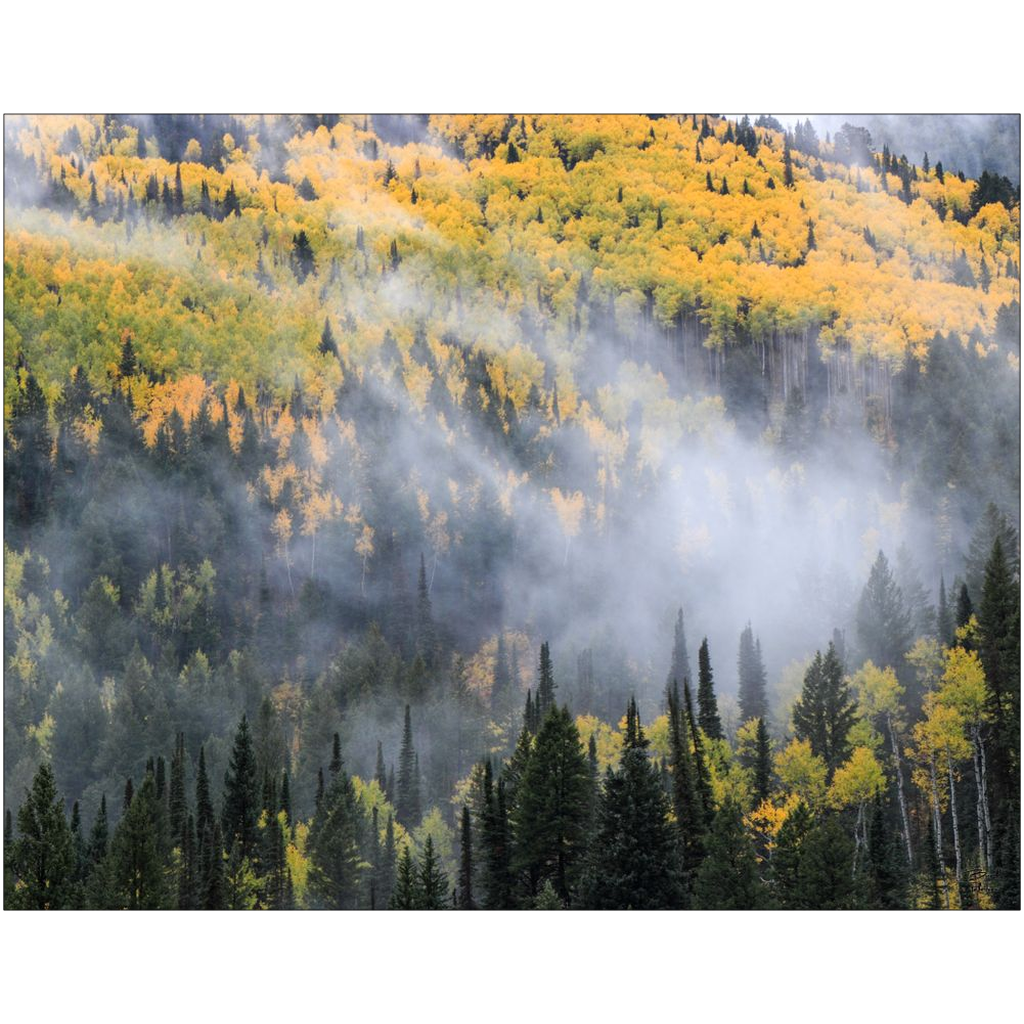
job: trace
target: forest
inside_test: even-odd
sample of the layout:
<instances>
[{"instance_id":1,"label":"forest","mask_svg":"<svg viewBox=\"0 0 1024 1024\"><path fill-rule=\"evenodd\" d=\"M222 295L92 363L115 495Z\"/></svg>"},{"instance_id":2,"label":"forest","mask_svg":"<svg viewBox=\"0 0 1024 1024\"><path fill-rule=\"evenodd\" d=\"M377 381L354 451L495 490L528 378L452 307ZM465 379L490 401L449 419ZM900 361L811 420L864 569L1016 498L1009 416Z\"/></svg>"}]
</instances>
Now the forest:
<instances>
[{"instance_id":1,"label":"forest","mask_svg":"<svg viewBox=\"0 0 1024 1024\"><path fill-rule=\"evenodd\" d=\"M6 116L4 130L4 907L23 909L1020 909L1020 190L1005 145L966 154L983 129L916 118L898 147L845 120L820 137L810 120L703 115L317 115Z\"/></svg>"}]
</instances>

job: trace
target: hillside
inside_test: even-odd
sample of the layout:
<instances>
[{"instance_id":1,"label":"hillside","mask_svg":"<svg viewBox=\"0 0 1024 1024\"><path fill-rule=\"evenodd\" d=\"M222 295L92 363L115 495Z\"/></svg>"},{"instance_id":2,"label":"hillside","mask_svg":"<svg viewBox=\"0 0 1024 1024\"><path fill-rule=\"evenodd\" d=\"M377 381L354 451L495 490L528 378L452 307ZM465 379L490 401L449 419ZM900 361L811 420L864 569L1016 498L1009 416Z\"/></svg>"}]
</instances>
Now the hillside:
<instances>
[{"instance_id":1,"label":"hillside","mask_svg":"<svg viewBox=\"0 0 1024 1024\"><path fill-rule=\"evenodd\" d=\"M767 869L785 820L859 858L870 828L908 852L901 882L835 894L836 905L1008 905L1013 766L1019 749L1019 676L1008 653L1019 586L1020 196L1010 178L872 150L867 132L850 128L819 139L811 125L687 116L42 116L5 119L5 803L16 808L42 775L91 823L131 777L152 815L170 799L160 779L191 793L201 775L225 809L218 855L244 905L369 905L368 873L356 871L335 903L320 875L332 820L357 821L367 864L391 842L389 892L403 848L430 875L431 856L454 883L460 830L497 828L499 781L517 846L504 889L488 874L489 906L718 905L707 850L751 842L750 904L801 905ZM676 831L700 801L700 827L682 838L685 867L636 903L601 883L593 838L623 839L594 809L616 791L605 768L624 786L655 786ZM554 872L542 839L546 797L537 750L578 752L575 873ZM842 737L825 739L807 710L827 690L849 705ZM995 820L965 838L988 798L970 773L982 739L981 692ZM259 823L227 820L251 754ZM181 797L163 871L179 871L188 832ZM939 793L933 769L953 730L958 759ZM83 865L76 900L118 906L119 895L89 890ZM961 804L956 844L941 822ZM649 843L676 843L651 825Z\"/></svg>"}]
</instances>

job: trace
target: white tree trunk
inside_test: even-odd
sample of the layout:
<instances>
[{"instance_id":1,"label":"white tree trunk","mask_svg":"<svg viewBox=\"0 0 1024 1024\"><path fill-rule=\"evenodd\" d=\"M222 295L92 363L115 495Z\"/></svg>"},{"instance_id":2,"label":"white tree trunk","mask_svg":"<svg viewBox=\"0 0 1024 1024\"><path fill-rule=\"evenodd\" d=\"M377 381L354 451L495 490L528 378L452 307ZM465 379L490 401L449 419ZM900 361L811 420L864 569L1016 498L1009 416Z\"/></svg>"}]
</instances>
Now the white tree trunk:
<instances>
[{"instance_id":1,"label":"white tree trunk","mask_svg":"<svg viewBox=\"0 0 1024 1024\"><path fill-rule=\"evenodd\" d=\"M887 720L894 757L898 799L901 815L908 865L912 865L913 861L911 840L904 788L898 741L892 717L889 715Z\"/></svg>"},{"instance_id":2,"label":"white tree trunk","mask_svg":"<svg viewBox=\"0 0 1024 1024\"><path fill-rule=\"evenodd\" d=\"M953 829L955 854L955 872L958 885L962 882L962 871L961 850L955 792L955 783L952 758L947 750L946 757L950 795L950 806Z\"/></svg>"}]
</instances>

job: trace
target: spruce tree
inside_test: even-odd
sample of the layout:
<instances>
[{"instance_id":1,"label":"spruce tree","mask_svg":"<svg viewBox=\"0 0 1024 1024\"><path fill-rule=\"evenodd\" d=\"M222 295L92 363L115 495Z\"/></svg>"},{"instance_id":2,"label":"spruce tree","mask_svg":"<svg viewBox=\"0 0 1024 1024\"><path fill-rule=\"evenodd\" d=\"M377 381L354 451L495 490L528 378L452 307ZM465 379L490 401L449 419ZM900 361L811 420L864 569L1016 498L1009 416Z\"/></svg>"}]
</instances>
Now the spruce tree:
<instances>
[{"instance_id":1,"label":"spruce tree","mask_svg":"<svg viewBox=\"0 0 1024 1024\"><path fill-rule=\"evenodd\" d=\"M420 782L417 767L416 751L413 745L410 705L406 704L405 711L402 746L400 751L396 798L396 820L409 830L419 824L421 818L420 797Z\"/></svg>"},{"instance_id":2,"label":"spruce tree","mask_svg":"<svg viewBox=\"0 0 1024 1024\"><path fill-rule=\"evenodd\" d=\"M830 642L825 657L818 651L806 673L801 695L795 703L792 712L794 732L798 739L809 741L813 753L822 758L827 766L829 778L846 759L849 749L848 735L857 717L856 706L837 656L834 644Z\"/></svg>"},{"instance_id":3,"label":"spruce tree","mask_svg":"<svg viewBox=\"0 0 1024 1024\"><path fill-rule=\"evenodd\" d=\"M156 796L156 787L153 773L147 772L139 789L114 832L111 842L106 865L108 904L109 909L167 909L173 904L169 872L160 843L160 808Z\"/></svg>"},{"instance_id":4,"label":"spruce tree","mask_svg":"<svg viewBox=\"0 0 1024 1024\"><path fill-rule=\"evenodd\" d=\"M589 783L589 771L576 726L567 708L551 707L541 725L516 798L515 868L527 874L530 895L534 897L545 878L551 878L560 897L569 902L587 839L585 832Z\"/></svg>"},{"instance_id":5,"label":"spruce tree","mask_svg":"<svg viewBox=\"0 0 1024 1024\"><path fill-rule=\"evenodd\" d=\"M671 797L681 856L680 864L684 889L687 894L691 888L697 871L703 858L707 816L697 785L695 765L690 750L690 734L685 712L680 703L678 688L673 687L668 694L669 736L671 763Z\"/></svg>"},{"instance_id":6,"label":"spruce tree","mask_svg":"<svg viewBox=\"0 0 1024 1024\"><path fill-rule=\"evenodd\" d=\"M258 837L257 824L261 809L261 795L255 755L246 716L243 714L235 739L225 778L222 823L223 834L229 843L238 842L241 857L252 860L256 852Z\"/></svg>"},{"instance_id":7,"label":"spruce tree","mask_svg":"<svg viewBox=\"0 0 1024 1024\"><path fill-rule=\"evenodd\" d=\"M363 859L361 855L362 839L362 812L357 803L351 780L342 769L333 777L310 827L307 843L309 861L308 890L311 901L318 907L326 909L356 909L362 889Z\"/></svg>"},{"instance_id":8,"label":"spruce tree","mask_svg":"<svg viewBox=\"0 0 1024 1024\"><path fill-rule=\"evenodd\" d=\"M397 872L395 884L389 903L389 909L406 910L419 909L420 900L419 891L419 877L413 863L411 848L411 844L406 844L398 860Z\"/></svg>"},{"instance_id":9,"label":"spruce tree","mask_svg":"<svg viewBox=\"0 0 1024 1024\"><path fill-rule=\"evenodd\" d=\"M940 581L939 596L936 623L936 632L939 643L944 646L951 646L954 639L954 623L953 610L948 602L944 579L944 575L940 574Z\"/></svg>"},{"instance_id":10,"label":"spruce tree","mask_svg":"<svg viewBox=\"0 0 1024 1024\"><path fill-rule=\"evenodd\" d=\"M435 853L432 835L427 834L420 860L418 875L418 902L417 909L432 910L440 910L446 907L448 895L448 880Z\"/></svg>"},{"instance_id":11,"label":"spruce tree","mask_svg":"<svg viewBox=\"0 0 1024 1024\"><path fill-rule=\"evenodd\" d=\"M755 762L753 768L753 793L756 806L769 799L772 789L772 759L771 744L764 719L760 717L757 721Z\"/></svg>"},{"instance_id":12,"label":"spruce tree","mask_svg":"<svg viewBox=\"0 0 1024 1024\"><path fill-rule=\"evenodd\" d=\"M463 805L460 832L460 863L458 897L458 908L465 910L476 909L473 894L473 843L470 812L468 806Z\"/></svg>"},{"instance_id":13,"label":"spruce tree","mask_svg":"<svg viewBox=\"0 0 1024 1024\"><path fill-rule=\"evenodd\" d=\"M749 622L740 636L738 658L738 688L741 722L767 716L766 676L760 651L760 642L756 641Z\"/></svg>"},{"instance_id":14,"label":"spruce tree","mask_svg":"<svg viewBox=\"0 0 1024 1024\"><path fill-rule=\"evenodd\" d=\"M480 847L480 875L483 906L488 909L504 909L511 906L511 871L507 811L505 804L505 794L504 783L500 780L495 788L491 761L487 758L483 765L483 800L479 815L478 831Z\"/></svg>"},{"instance_id":15,"label":"spruce tree","mask_svg":"<svg viewBox=\"0 0 1024 1024\"><path fill-rule=\"evenodd\" d=\"M682 685L684 681L692 678L686 642L683 611L680 607L675 621L672 654L667 684L670 689L674 684Z\"/></svg>"},{"instance_id":16,"label":"spruce tree","mask_svg":"<svg viewBox=\"0 0 1024 1024\"><path fill-rule=\"evenodd\" d=\"M707 637L702 642L699 651L699 677L697 698L698 706L698 723L709 739L719 740L724 737L714 688L712 667L710 661Z\"/></svg>"},{"instance_id":17,"label":"spruce tree","mask_svg":"<svg viewBox=\"0 0 1024 1024\"><path fill-rule=\"evenodd\" d=\"M536 696L536 711L538 720L543 721L548 712L554 705L554 697L555 685L548 642L541 643L538 676L538 684Z\"/></svg>"},{"instance_id":18,"label":"spruce tree","mask_svg":"<svg viewBox=\"0 0 1024 1024\"><path fill-rule=\"evenodd\" d=\"M66 818L63 800L58 794L52 768L45 760L40 765L17 815L18 835L13 841L11 858L14 876L19 880L14 895L14 904L21 909L67 909L73 905L74 894L73 881L75 853L72 834Z\"/></svg>"},{"instance_id":19,"label":"spruce tree","mask_svg":"<svg viewBox=\"0 0 1024 1024\"><path fill-rule=\"evenodd\" d=\"M669 805L657 771L647 754L648 743L639 720L635 700L631 700L627 710L627 732L618 770L607 773L599 803L597 829L586 870L585 899L587 906L599 909L666 909L680 906L683 899L676 839L668 817Z\"/></svg>"},{"instance_id":20,"label":"spruce tree","mask_svg":"<svg viewBox=\"0 0 1024 1024\"><path fill-rule=\"evenodd\" d=\"M754 848L744 828L742 810L731 798L727 798L715 815L706 845L707 854L697 873L694 890L695 906L700 909L761 909L769 905L768 893L758 874Z\"/></svg>"},{"instance_id":21,"label":"spruce tree","mask_svg":"<svg viewBox=\"0 0 1024 1024\"><path fill-rule=\"evenodd\" d=\"M862 657L880 667L892 667L902 679L905 672L904 656L909 648L912 637L911 616L905 605L904 597L896 581L883 552L879 551L859 601L856 618L858 639Z\"/></svg>"}]
</instances>

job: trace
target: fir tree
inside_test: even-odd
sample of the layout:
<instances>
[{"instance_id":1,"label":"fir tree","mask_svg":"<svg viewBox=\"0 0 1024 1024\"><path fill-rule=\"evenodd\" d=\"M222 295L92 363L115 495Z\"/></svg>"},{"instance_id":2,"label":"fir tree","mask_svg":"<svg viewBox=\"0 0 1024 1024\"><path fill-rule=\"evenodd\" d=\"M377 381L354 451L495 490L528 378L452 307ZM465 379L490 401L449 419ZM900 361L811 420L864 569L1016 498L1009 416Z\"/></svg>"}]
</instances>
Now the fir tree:
<instances>
[{"instance_id":1,"label":"fir tree","mask_svg":"<svg viewBox=\"0 0 1024 1024\"><path fill-rule=\"evenodd\" d=\"M910 614L906 608L902 592L896 582L884 553L879 551L860 599L857 611L857 630L861 653L865 660L871 660L879 667L893 667L900 676L904 668L904 656L909 648L912 630Z\"/></svg>"},{"instance_id":2,"label":"fir tree","mask_svg":"<svg viewBox=\"0 0 1024 1024\"><path fill-rule=\"evenodd\" d=\"M548 642L541 643L538 677L538 683L536 699L536 711L538 719L543 721L548 712L554 705L554 696L555 686Z\"/></svg>"},{"instance_id":3,"label":"fir tree","mask_svg":"<svg viewBox=\"0 0 1024 1024\"><path fill-rule=\"evenodd\" d=\"M695 906L700 909L761 909L768 905L768 893L758 875L754 848L744 829L741 807L728 797L715 815L707 841L707 855L697 873L694 892Z\"/></svg>"},{"instance_id":4,"label":"fir tree","mask_svg":"<svg viewBox=\"0 0 1024 1024\"><path fill-rule=\"evenodd\" d=\"M674 629L674 634L671 661L667 684L670 689L674 684L681 685L684 681L692 678L686 642L683 612L682 607L678 611Z\"/></svg>"},{"instance_id":5,"label":"fir tree","mask_svg":"<svg viewBox=\"0 0 1024 1024\"><path fill-rule=\"evenodd\" d=\"M697 698L698 704L698 720L700 727L710 739L720 740L724 737L714 687L713 676L708 647L708 642L705 636L699 650L699 677Z\"/></svg>"},{"instance_id":6,"label":"fir tree","mask_svg":"<svg viewBox=\"0 0 1024 1024\"><path fill-rule=\"evenodd\" d=\"M307 843L309 862L308 890L311 901L317 906L326 909L356 909L362 888L363 861L361 855L362 835L361 825L362 813L357 803L351 780L342 769L333 777L310 827Z\"/></svg>"},{"instance_id":7,"label":"fir tree","mask_svg":"<svg viewBox=\"0 0 1024 1024\"><path fill-rule=\"evenodd\" d=\"M809 740L812 752L823 759L828 769L829 778L846 759L849 749L848 735L856 719L856 706L847 683L833 643L830 642L825 657L818 651L806 673L801 695L794 705L792 713L794 731L798 739Z\"/></svg>"},{"instance_id":8,"label":"fir tree","mask_svg":"<svg viewBox=\"0 0 1024 1024\"><path fill-rule=\"evenodd\" d=\"M398 822L410 830L418 824L421 818L420 797L420 781L417 769L416 753L413 744L410 707L407 703L405 710L402 745L400 751L396 798L396 817Z\"/></svg>"},{"instance_id":9,"label":"fir tree","mask_svg":"<svg viewBox=\"0 0 1024 1024\"><path fill-rule=\"evenodd\" d=\"M108 908L113 909L164 909L170 907L172 898L167 867L160 841L159 805L156 796L156 785L152 773L147 772L139 789L114 832L106 864Z\"/></svg>"},{"instance_id":10,"label":"fir tree","mask_svg":"<svg viewBox=\"0 0 1024 1024\"><path fill-rule=\"evenodd\" d=\"M473 894L473 844L470 813L468 807L464 805L462 811L460 833L460 861L458 899L458 908L465 910L476 909Z\"/></svg>"},{"instance_id":11,"label":"fir tree","mask_svg":"<svg viewBox=\"0 0 1024 1024\"><path fill-rule=\"evenodd\" d=\"M13 841L11 857L13 872L19 883L14 895L14 904L23 909L69 909L74 902L73 879L75 854L72 834L65 815L63 800L58 794L51 766L44 760L36 771L31 787L17 813L18 835Z\"/></svg>"},{"instance_id":12,"label":"fir tree","mask_svg":"<svg viewBox=\"0 0 1024 1024\"><path fill-rule=\"evenodd\" d=\"M448 881L435 853L432 837L428 833L421 856L418 875L418 894L417 909L438 910L445 908L448 891Z\"/></svg>"},{"instance_id":13,"label":"fir tree","mask_svg":"<svg viewBox=\"0 0 1024 1024\"><path fill-rule=\"evenodd\" d=\"M542 881L550 876L562 900L569 901L586 843L585 833L589 774L576 726L568 709L553 707L542 722L516 798L516 828L515 867L527 874L530 895L535 896Z\"/></svg>"},{"instance_id":14,"label":"fir tree","mask_svg":"<svg viewBox=\"0 0 1024 1024\"><path fill-rule=\"evenodd\" d=\"M760 641L756 641L749 622L740 637L738 659L738 664L740 717L743 722L767 716L766 677L760 650Z\"/></svg>"},{"instance_id":15,"label":"fir tree","mask_svg":"<svg viewBox=\"0 0 1024 1024\"><path fill-rule=\"evenodd\" d=\"M223 835L232 843L238 842L241 857L252 860L255 855L258 838L257 824L261 809L261 796L255 755L246 717L244 713L236 734L228 769L225 775L222 820Z\"/></svg>"},{"instance_id":16,"label":"fir tree","mask_svg":"<svg viewBox=\"0 0 1024 1024\"><path fill-rule=\"evenodd\" d=\"M627 733L618 770L607 773L599 803L597 829L587 870L586 905L599 909L658 909L678 907L682 900L676 839L668 819L669 805L658 774L647 753L648 742L639 721L635 700L631 700L627 710Z\"/></svg>"}]
</instances>

